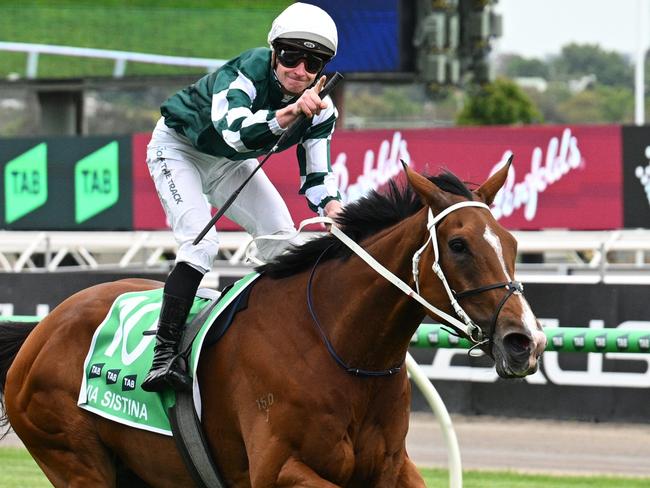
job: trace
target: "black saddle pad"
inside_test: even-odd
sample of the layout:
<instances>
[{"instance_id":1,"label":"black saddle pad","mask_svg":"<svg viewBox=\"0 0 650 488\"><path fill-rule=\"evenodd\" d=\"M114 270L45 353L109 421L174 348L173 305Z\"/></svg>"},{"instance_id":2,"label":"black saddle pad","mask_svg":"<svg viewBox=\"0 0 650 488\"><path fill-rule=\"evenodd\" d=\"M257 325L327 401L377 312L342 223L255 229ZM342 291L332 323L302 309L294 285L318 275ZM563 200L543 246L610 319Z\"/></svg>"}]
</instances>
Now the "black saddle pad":
<instances>
[{"instance_id":1,"label":"black saddle pad","mask_svg":"<svg viewBox=\"0 0 650 488\"><path fill-rule=\"evenodd\" d=\"M213 346L221 339L232 323L236 314L241 311L247 309L249 295L256 283L252 283L233 300L214 321L205 337L203 344L203 349ZM232 285L223 289L221 296L224 296Z\"/></svg>"}]
</instances>

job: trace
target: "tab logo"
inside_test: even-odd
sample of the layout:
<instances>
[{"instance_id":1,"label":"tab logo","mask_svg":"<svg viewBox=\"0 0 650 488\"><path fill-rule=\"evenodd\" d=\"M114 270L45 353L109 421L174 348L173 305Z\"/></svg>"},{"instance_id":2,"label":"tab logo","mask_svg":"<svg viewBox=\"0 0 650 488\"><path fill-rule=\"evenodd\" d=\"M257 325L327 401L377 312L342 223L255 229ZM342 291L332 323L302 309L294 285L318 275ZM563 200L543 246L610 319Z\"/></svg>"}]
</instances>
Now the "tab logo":
<instances>
[{"instance_id":1,"label":"tab logo","mask_svg":"<svg viewBox=\"0 0 650 488\"><path fill-rule=\"evenodd\" d=\"M573 339L573 344L576 349L583 348L585 347L585 335L578 335L580 336L575 336Z\"/></svg>"},{"instance_id":2,"label":"tab logo","mask_svg":"<svg viewBox=\"0 0 650 488\"><path fill-rule=\"evenodd\" d=\"M645 337L640 337L638 341L638 345L639 349L645 352L650 350L650 336L643 336Z\"/></svg>"},{"instance_id":3,"label":"tab logo","mask_svg":"<svg viewBox=\"0 0 650 488\"><path fill-rule=\"evenodd\" d=\"M128 375L123 378L122 387L122 391L130 391L135 389L136 385L136 383L137 375Z\"/></svg>"},{"instance_id":4,"label":"tab logo","mask_svg":"<svg viewBox=\"0 0 650 488\"><path fill-rule=\"evenodd\" d=\"M116 204L119 197L119 146L117 141L114 141L78 161L75 167L75 222L80 224Z\"/></svg>"},{"instance_id":5,"label":"tab logo","mask_svg":"<svg viewBox=\"0 0 650 488\"><path fill-rule=\"evenodd\" d=\"M41 143L7 163L4 170L5 190L5 221L9 224L32 212L46 203L48 197L47 180L47 147L46 143Z\"/></svg>"},{"instance_id":6,"label":"tab logo","mask_svg":"<svg viewBox=\"0 0 650 488\"><path fill-rule=\"evenodd\" d=\"M91 365L91 366L89 374L89 378L96 378L101 377L103 368L105 365L105 363L98 363Z\"/></svg>"},{"instance_id":7,"label":"tab logo","mask_svg":"<svg viewBox=\"0 0 650 488\"><path fill-rule=\"evenodd\" d=\"M562 348L564 345L564 338L562 334L558 334L552 337L552 343L555 348Z\"/></svg>"},{"instance_id":8,"label":"tab logo","mask_svg":"<svg viewBox=\"0 0 650 488\"><path fill-rule=\"evenodd\" d=\"M112 369L107 371L106 376L106 384L113 384L117 383L120 371L120 369Z\"/></svg>"}]
</instances>

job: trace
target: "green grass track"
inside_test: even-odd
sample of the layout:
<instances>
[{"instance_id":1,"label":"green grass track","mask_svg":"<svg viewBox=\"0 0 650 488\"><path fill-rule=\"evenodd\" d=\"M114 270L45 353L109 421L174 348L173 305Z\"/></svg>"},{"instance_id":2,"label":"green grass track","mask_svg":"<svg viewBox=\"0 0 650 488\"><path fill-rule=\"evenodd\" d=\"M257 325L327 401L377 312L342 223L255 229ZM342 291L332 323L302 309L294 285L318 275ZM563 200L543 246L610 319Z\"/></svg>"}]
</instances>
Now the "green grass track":
<instances>
[{"instance_id":1,"label":"green grass track","mask_svg":"<svg viewBox=\"0 0 650 488\"><path fill-rule=\"evenodd\" d=\"M650 478L636 478L593 476L559 476L524 474L500 471L472 471L464 472L464 488L647 488L650 484ZM0 487L5 488L38 488L51 486L36 464L24 448L0 448ZM429 488L448 487L448 472L443 469L435 469L425 468L421 470Z\"/></svg>"}]
</instances>

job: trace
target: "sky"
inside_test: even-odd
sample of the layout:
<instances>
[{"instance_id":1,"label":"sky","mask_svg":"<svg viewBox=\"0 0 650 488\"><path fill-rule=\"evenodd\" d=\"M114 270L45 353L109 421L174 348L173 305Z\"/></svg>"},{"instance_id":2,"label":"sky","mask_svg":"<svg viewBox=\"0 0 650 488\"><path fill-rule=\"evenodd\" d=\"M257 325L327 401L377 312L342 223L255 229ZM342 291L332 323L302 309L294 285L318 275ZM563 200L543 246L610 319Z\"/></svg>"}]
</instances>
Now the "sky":
<instances>
[{"instance_id":1,"label":"sky","mask_svg":"<svg viewBox=\"0 0 650 488\"><path fill-rule=\"evenodd\" d=\"M559 54L563 46L572 42L597 44L606 50L615 51L635 57L639 41L640 13L644 13L646 32L650 29L650 0L498 0L494 10L503 16L503 36L492 42L494 54L513 53L528 57L544 58L548 55ZM650 34L646 33L640 37L647 44Z\"/></svg>"}]
</instances>

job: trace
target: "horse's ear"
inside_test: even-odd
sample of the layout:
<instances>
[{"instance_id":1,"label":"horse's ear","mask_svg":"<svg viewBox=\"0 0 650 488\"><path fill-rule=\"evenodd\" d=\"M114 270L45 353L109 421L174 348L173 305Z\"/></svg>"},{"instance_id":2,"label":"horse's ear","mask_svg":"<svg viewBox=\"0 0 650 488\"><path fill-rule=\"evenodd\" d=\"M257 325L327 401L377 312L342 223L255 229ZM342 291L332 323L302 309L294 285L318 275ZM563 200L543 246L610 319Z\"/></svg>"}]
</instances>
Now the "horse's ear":
<instances>
[{"instance_id":1,"label":"horse's ear","mask_svg":"<svg viewBox=\"0 0 650 488\"><path fill-rule=\"evenodd\" d=\"M511 154L506 164L486 180L475 192L487 205L491 205L497 193L504 184L507 178L509 170L513 160L513 155Z\"/></svg>"},{"instance_id":2,"label":"horse's ear","mask_svg":"<svg viewBox=\"0 0 650 488\"><path fill-rule=\"evenodd\" d=\"M425 204L430 207L435 211L440 211L449 206L451 203L447 197L446 193L428 179L415 171L409 168L407 164L402 160L401 161L403 166L409 183Z\"/></svg>"}]
</instances>

